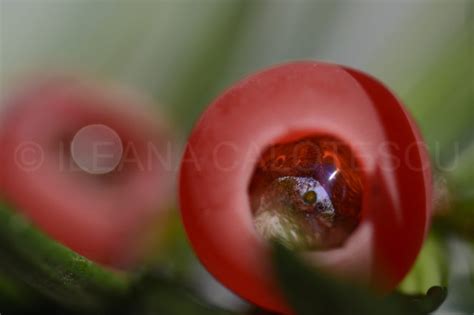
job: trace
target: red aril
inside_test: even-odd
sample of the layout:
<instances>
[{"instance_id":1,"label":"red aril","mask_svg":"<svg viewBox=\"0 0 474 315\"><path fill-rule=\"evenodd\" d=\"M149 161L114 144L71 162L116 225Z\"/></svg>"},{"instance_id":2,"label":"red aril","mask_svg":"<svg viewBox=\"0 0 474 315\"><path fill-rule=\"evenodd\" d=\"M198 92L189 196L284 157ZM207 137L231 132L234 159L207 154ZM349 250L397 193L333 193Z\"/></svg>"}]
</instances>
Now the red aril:
<instances>
[{"instance_id":1,"label":"red aril","mask_svg":"<svg viewBox=\"0 0 474 315\"><path fill-rule=\"evenodd\" d=\"M96 262L112 267L128 267L140 260L145 253L145 247L155 222L163 219L169 200L173 171L167 159L172 148L169 129L148 106L148 101L139 96L125 90L70 77L35 78L19 88L6 99L6 109L1 118L0 133L0 197L26 216L48 235L82 255Z\"/></svg>"},{"instance_id":2,"label":"red aril","mask_svg":"<svg viewBox=\"0 0 474 315\"><path fill-rule=\"evenodd\" d=\"M415 125L399 100L382 84L367 74L338 65L318 62L304 61L282 65L254 74L231 87L213 102L199 120L190 136L181 166L180 183L180 199L183 221L191 243L201 261L216 278L239 295L265 308L281 312L288 311L273 275L267 239L276 238L289 247L299 251L311 263L337 276L370 286L379 292L386 292L394 288L408 272L419 252L428 228L431 208L431 170L425 147Z\"/></svg>"}]
</instances>

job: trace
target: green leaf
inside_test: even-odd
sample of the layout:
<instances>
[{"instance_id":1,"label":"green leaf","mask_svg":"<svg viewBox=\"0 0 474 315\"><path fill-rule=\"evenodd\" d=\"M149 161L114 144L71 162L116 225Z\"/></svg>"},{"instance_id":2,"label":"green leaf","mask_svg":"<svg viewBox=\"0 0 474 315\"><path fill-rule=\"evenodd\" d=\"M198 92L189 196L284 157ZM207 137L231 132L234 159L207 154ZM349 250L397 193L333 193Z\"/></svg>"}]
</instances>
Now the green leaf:
<instances>
[{"instance_id":1,"label":"green leaf","mask_svg":"<svg viewBox=\"0 0 474 315\"><path fill-rule=\"evenodd\" d=\"M37 229L21 215L10 210L8 206L0 202L0 268L16 279L20 280L41 294L70 309L83 310L100 310L107 306L107 302L125 296L128 292L131 279L128 275L103 268L97 265L47 237Z\"/></svg>"},{"instance_id":2,"label":"green leaf","mask_svg":"<svg viewBox=\"0 0 474 315\"><path fill-rule=\"evenodd\" d=\"M400 291L407 294L419 294L427 292L432 286L446 286L448 281L448 264L446 252L446 244L444 240L431 232L428 237L420 253L414 266L399 287Z\"/></svg>"},{"instance_id":3,"label":"green leaf","mask_svg":"<svg viewBox=\"0 0 474 315\"><path fill-rule=\"evenodd\" d=\"M378 315L383 314L397 315L416 314L426 314L434 310L444 301L446 294L445 289L431 289L426 296L420 295L415 298L397 294L385 298L379 297L365 289L330 277L315 270L301 262L296 256L281 245L276 244L274 248L274 258L277 274L284 293L288 300L289 305L300 315L329 314L339 315L350 314Z\"/></svg>"}]
</instances>

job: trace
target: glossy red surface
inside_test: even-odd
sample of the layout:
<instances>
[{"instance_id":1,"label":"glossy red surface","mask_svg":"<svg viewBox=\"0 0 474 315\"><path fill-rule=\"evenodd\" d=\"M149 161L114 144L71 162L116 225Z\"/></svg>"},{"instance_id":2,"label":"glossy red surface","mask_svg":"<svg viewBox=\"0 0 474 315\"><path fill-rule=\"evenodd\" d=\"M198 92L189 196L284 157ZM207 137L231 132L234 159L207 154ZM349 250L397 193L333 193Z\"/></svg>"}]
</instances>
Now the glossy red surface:
<instances>
[{"instance_id":1,"label":"glossy red surface","mask_svg":"<svg viewBox=\"0 0 474 315\"><path fill-rule=\"evenodd\" d=\"M394 288L409 270L419 252L428 227L431 205L431 177L429 161L418 131L399 100L377 80L361 72L337 65L310 61L302 61L277 66L252 75L231 87L209 106L196 125L190 137L182 162L180 178L180 198L183 222L193 247L202 262L215 277L239 295L265 308L285 313L289 312L274 279L267 244L255 230L253 215L248 189L257 164L264 150L272 144L325 134L334 137L347 144L360 162L362 177L362 220L342 247L324 251L312 250L303 254L308 261L335 275L371 286L379 292L386 292Z\"/></svg>"}]
</instances>

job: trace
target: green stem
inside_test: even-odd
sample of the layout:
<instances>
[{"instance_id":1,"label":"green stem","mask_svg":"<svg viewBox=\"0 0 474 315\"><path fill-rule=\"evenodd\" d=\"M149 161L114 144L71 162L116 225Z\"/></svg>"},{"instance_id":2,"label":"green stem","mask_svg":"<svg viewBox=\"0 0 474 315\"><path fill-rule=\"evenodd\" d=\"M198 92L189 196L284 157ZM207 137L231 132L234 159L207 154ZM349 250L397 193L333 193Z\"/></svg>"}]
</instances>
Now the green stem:
<instances>
[{"instance_id":1,"label":"green stem","mask_svg":"<svg viewBox=\"0 0 474 315\"><path fill-rule=\"evenodd\" d=\"M131 280L128 275L110 270L97 265L56 242L43 234L22 216L9 208L0 201L0 269L24 283L41 295L65 307L76 310L101 310L110 300L123 297L128 293Z\"/></svg>"}]
</instances>

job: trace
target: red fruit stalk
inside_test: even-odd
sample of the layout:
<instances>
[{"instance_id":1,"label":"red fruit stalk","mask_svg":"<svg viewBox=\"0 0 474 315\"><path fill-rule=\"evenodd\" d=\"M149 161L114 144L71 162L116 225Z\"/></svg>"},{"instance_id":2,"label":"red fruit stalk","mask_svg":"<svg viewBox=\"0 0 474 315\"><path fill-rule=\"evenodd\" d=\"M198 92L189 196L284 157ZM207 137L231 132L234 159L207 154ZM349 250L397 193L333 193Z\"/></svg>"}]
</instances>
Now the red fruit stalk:
<instances>
[{"instance_id":1,"label":"red fruit stalk","mask_svg":"<svg viewBox=\"0 0 474 315\"><path fill-rule=\"evenodd\" d=\"M222 283L243 297L267 309L282 312L289 312L273 276L267 239L276 239L297 250L314 265L343 278L370 286L379 292L389 292L401 281L415 261L429 226L432 196L431 171L428 156L418 130L400 101L381 83L365 73L337 65L309 61L290 63L259 72L234 85L219 97L202 116L192 132L182 161L180 179L180 198L183 221L191 243L202 262Z\"/></svg>"},{"instance_id":2,"label":"red fruit stalk","mask_svg":"<svg viewBox=\"0 0 474 315\"><path fill-rule=\"evenodd\" d=\"M1 118L0 131L0 198L25 215L50 236L79 253L96 262L112 267L129 267L144 257L147 240L150 236L152 223L163 218L170 194L172 171L165 160L169 154L170 131L147 106L149 101L124 90L70 77L35 78L28 85L24 85L6 99L6 109Z\"/></svg>"}]
</instances>

